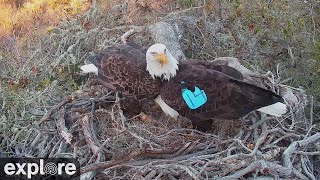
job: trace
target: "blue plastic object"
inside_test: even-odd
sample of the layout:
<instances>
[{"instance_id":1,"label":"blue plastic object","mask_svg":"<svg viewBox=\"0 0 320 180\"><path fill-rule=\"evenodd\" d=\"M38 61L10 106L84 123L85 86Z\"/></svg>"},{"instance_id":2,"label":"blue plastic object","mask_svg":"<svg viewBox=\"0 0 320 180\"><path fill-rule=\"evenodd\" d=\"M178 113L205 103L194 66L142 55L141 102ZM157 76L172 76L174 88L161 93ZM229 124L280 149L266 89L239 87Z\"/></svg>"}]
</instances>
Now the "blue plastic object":
<instances>
[{"instance_id":1,"label":"blue plastic object","mask_svg":"<svg viewBox=\"0 0 320 180\"><path fill-rule=\"evenodd\" d=\"M194 92L190 91L189 89L185 88L182 89L182 96L184 100L190 109L196 109L198 108L207 102L207 97L204 91L204 90L199 89L196 85L194 88L195 88Z\"/></svg>"}]
</instances>

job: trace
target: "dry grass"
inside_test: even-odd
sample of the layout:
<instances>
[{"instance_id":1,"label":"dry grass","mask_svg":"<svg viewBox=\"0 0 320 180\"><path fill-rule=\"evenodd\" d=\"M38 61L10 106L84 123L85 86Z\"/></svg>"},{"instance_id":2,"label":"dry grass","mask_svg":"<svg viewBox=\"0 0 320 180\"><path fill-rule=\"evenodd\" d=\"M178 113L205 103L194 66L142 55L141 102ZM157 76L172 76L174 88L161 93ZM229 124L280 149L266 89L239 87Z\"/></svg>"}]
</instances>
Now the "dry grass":
<instances>
[{"instance_id":1,"label":"dry grass","mask_svg":"<svg viewBox=\"0 0 320 180\"><path fill-rule=\"evenodd\" d=\"M0 3L0 38L7 36L16 36L20 37L26 35L34 35L33 33L36 31L41 31L46 29L50 31L51 26L57 25L61 19L65 19L78 13L82 13L88 7L89 3L85 0L65 0L61 1L53 0L20 0L10 1L2 0Z\"/></svg>"},{"instance_id":2,"label":"dry grass","mask_svg":"<svg viewBox=\"0 0 320 180\"><path fill-rule=\"evenodd\" d=\"M202 1L185 0L141 1L130 0L128 5L118 0L91 6L85 13L65 19L57 26L41 32L29 31L28 36L8 36L1 42L0 61L0 104L1 108L0 125L0 145L3 156L24 156L29 155L37 157L67 155L78 157L84 167L83 172L91 168L90 164L100 161L107 161L99 175L106 178L122 177L127 178L133 175L138 179L142 177L195 178L229 175L239 172L250 177L260 176L289 177L288 164L282 164L277 161L284 158L279 157L292 143L306 139L315 134L314 122L318 121L319 75L319 4L315 1L269 1L265 3L258 1L228 1L224 2L207 0L205 5ZM245 66L256 72L268 69L274 71L276 83L297 87L302 86L315 97L311 104L305 101L294 109L297 113L281 119L273 119L261 124L265 119L253 118L254 126L247 122L239 129L235 125L233 134L222 130L214 133L218 136L181 128L180 124L173 123L161 116L161 121L154 121L147 123L126 120L114 103L98 99L96 103L103 103L102 108L95 108L96 119L92 119L91 114L92 101L87 96L103 97L105 93L85 94L88 88L85 84L86 78L78 74L78 67L90 52L94 52L111 45L120 43L119 37L133 26L147 26L160 20L164 20L175 23L183 29L181 40L186 57L210 60L222 56L233 56L239 58ZM316 150L314 146L309 145L295 152L293 165L298 171L290 177L311 176L306 166L314 166L314 174L319 176L316 164L320 161L313 155L308 155L307 151ZM67 106L60 106L40 127L36 124L52 107L71 94L77 94L78 98L66 102ZM148 33L134 35L134 40L146 47L152 43ZM66 128L59 126L59 114L75 113L79 121L69 117L64 119ZM66 143L68 133L72 133L73 139L70 144ZM283 170L282 174L269 167L277 167ZM71 107L85 109L82 113ZM251 174L246 167L255 169ZM137 162L129 161L128 157L134 158ZM99 128L95 123L106 125ZM87 122L92 123L93 128L88 126ZM270 171L265 172L266 164ZM275 154L270 151L279 149ZM267 159L262 158L270 153ZM94 139L89 141L91 135ZM67 132L61 133L63 129Z\"/></svg>"}]
</instances>

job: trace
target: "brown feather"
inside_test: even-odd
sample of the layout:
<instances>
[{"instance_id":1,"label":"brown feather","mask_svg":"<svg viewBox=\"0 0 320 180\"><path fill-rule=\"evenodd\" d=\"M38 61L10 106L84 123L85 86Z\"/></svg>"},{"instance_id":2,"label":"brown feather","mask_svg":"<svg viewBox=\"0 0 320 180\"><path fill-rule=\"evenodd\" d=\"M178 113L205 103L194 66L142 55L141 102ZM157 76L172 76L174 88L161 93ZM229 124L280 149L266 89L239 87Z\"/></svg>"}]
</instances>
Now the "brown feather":
<instances>
[{"instance_id":1,"label":"brown feather","mask_svg":"<svg viewBox=\"0 0 320 180\"><path fill-rule=\"evenodd\" d=\"M243 80L243 75L237 70L229 66L225 65L216 64L213 60L213 62L203 61L196 60L192 59L189 59L191 60L181 62L182 64L186 63L188 65L198 66L200 68L204 68L213 70L221 72L236 79Z\"/></svg>"},{"instance_id":2,"label":"brown feather","mask_svg":"<svg viewBox=\"0 0 320 180\"><path fill-rule=\"evenodd\" d=\"M177 111L180 115L185 116L192 120L195 125L202 126L202 121L207 121L213 119L222 119L227 120L238 119L246 115L253 110L270 105L276 102L283 102L283 99L279 96L272 92L250 84L241 81L241 77L234 71L227 68L222 68L218 66L205 65L201 63L197 64L187 61L180 63L178 72L176 77L175 77L165 84L163 86L160 93L162 98L169 106ZM182 88L181 81L184 81L189 90L194 91L194 85L205 91L208 100L205 104L194 110L191 110L184 101L182 97ZM211 122L205 122L206 126ZM228 73L223 73L226 69Z\"/></svg>"}]
</instances>

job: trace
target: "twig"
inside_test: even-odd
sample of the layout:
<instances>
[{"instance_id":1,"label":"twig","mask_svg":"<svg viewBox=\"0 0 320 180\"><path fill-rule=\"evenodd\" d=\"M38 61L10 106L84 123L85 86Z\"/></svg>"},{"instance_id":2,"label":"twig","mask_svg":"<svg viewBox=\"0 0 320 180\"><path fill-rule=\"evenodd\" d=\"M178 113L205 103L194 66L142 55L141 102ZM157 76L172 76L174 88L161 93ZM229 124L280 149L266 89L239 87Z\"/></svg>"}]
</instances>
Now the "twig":
<instances>
[{"instance_id":1,"label":"twig","mask_svg":"<svg viewBox=\"0 0 320 180\"><path fill-rule=\"evenodd\" d=\"M38 133L37 135L34 139L30 145L33 149L38 141L39 143L40 138L42 137L42 133L37 129L34 130Z\"/></svg>"},{"instance_id":2,"label":"twig","mask_svg":"<svg viewBox=\"0 0 320 180\"><path fill-rule=\"evenodd\" d=\"M320 155L320 151L311 152L297 151L294 153L304 155L309 155L311 156L316 155L314 156L319 155Z\"/></svg>"},{"instance_id":3,"label":"twig","mask_svg":"<svg viewBox=\"0 0 320 180\"><path fill-rule=\"evenodd\" d=\"M123 156L124 157L118 158L116 159L118 160L113 160L109 162L98 162L81 168L80 170L80 174L86 173L86 172L102 170L108 168L121 164L125 164L124 163L136 158L140 156L143 152L144 151L135 151L137 152L132 152L131 154Z\"/></svg>"},{"instance_id":4,"label":"twig","mask_svg":"<svg viewBox=\"0 0 320 180\"><path fill-rule=\"evenodd\" d=\"M60 142L64 139L60 138L62 139L59 139L58 143L57 141L56 143L49 154L48 158L49 156L49 158L54 156L55 152L58 148L60 144Z\"/></svg>"},{"instance_id":5,"label":"twig","mask_svg":"<svg viewBox=\"0 0 320 180\"><path fill-rule=\"evenodd\" d=\"M313 174L312 169L310 169L310 162L308 158L309 157L306 157L302 155L300 158L302 166L302 169L303 171L308 177L309 178L312 180L316 180L315 176Z\"/></svg>"},{"instance_id":6,"label":"twig","mask_svg":"<svg viewBox=\"0 0 320 180\"><path fill-rule=\"evenodd\" d=\"M268 133L268 130L267 129L268 127L265 121L262 125L262 131L259 138L258 138L254 148L250 154L249 154L250 156L254 155L257 151L260 145L264 142L267 137Z\"/></svg>"},{"instance_id":7,"label":"twig","mask_svg":"<svg viewBox=\"0 0 320 180\"><path fill-rule=\"evenodd\" d=\"M310 111L310 129L312 127L313 123L313 117L314 111L313 113L314 106L313 108L314 104L314 100L312 95L311 97L311 99L310 106L311 104Z\"/></svg>"},{"instance_id":8,"label":"twig","mask_svg":"<svg viewBox=\"0 0 320 180\"><path fill-rule=\"evenodd\" d=\"M105 143L102 143L98 150L95 152L94 153L91 157L88 162L88 164L91 164L93 160L94 157L97 156L98 153L101 152L101 151L104 147L106 144L110 142L110 139L107 139L103 142Z\"/></svg>"},{"instance_id":9,"label":"twig","mask_svg":"<svg viewBox=\"0 0 320 180\"><path fill-rule=\"evenodd\" d=\"M66 104L72 101L73 99L73 97L67 96L69 97L65 97L67 98L61 102L50 109L45 116L42 117L37 124L39 126L44 122L49 120L52 115L59 109Z\"/></svg>"},{"instance_id":10,"label":"twig","mask_svg":"<svg viewBox=\"0 0 320 180\"><path fill-rule=\"evenodd\" d=\"M291 155L295 152L298 147L302 147L300 148L306 147L306 146L319 140L320 138L320 133L317 133L311 136L306 139L298 141L295 141L291 143L289 147L285 150L282 156L284 166L290 168L291 170L293 166L291 160Z\"/></svg>"},{"instance_id":11,"label":"twig","mask_svg":"<svg viewBox=\"0 0 320 180\"><path fill-rule=\"evenodd\" d=\"M92 129L88 127L90 126L89 123L89 118L86 114L82 119L82 122L81 126L82 124L83 133L85 137L85 139L90 148L94 154L98 152L99 151L99 147L96 144L93 137L91 130Z\"/></svg>"},{"instance_id":12,"label":"twig","mask_svg":"<svg viewBox=\"0 0 320 180\"><path fill-rule=\"evenodd\" d=\"M121 37L121 40L123 44L126 44L130 37L131 36L136 33L139 32L144 32L146 29L146 27L142 26L134 26L136 27L131 27L131 29L123 34Z\"/></svg>"},{"instance_id":13,"label":"twig","mask_svg":"<svg viewBox=\"0 0 320 180\"><path fill-rule=\"evenodd\" d=\"M60 133L60 134L65 140L68 144L71 144L72 138L73 140L73 135L70 133L65 124L65 117L64 119L65 114L65 110L64 108L60 110L58 115L56 124L57 128Z\"/></svg>"},{"instance_id":14,"label":"twig","mask_svg":"<svg viewBox=\"0 0 320 180\"><path fill-rule=\"evenodd\" d=\"M219 178L219 180L223 180L238 179L242 177L246 174L264 166L265 162L266 161L261 160L259 161L257 161L250 164L250 165L243 169L237 172L232 175L227 176L222 178Z\"/></svg>"}]
</instances>

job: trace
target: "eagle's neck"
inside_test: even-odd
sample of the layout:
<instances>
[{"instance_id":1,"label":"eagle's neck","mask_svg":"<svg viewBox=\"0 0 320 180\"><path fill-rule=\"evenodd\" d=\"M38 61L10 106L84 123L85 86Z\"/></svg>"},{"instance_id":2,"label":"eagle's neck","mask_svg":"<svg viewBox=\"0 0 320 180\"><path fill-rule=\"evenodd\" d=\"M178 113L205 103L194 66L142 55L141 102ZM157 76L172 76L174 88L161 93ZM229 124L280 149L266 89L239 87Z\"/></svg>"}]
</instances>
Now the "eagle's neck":
<instances>
[{"instance_id":1,"label":"eagle's neck","mask_svg":"<svg viewBox=\"0 0 320 180\"><path fill-rule=\"evenodd\" d=\"M154 80L156 78L162 78L160 79L169 81L171 78L175 77L179 68L178 66L179 62L172 56L170 52L167 52L167 63L163 65L162 65L158 62L152 59L148 58L147 59L147 70Z\"/></svg>"}]
</instances>

